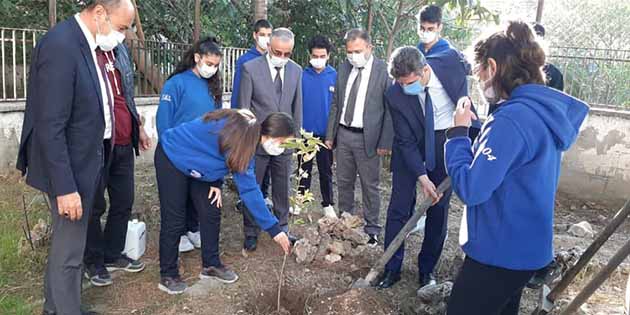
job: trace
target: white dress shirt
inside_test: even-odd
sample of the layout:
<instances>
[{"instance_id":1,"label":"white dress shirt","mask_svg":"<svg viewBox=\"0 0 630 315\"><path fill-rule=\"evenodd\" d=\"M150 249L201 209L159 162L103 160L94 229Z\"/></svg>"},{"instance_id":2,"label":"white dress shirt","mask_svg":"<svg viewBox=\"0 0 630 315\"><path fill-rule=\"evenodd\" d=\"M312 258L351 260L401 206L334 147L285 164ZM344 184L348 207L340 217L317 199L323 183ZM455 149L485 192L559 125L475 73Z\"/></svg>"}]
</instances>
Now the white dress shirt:
<instances>
[{"instance_id":1,"label":"white dress shirt","mask_svg":"<svg viewBox=\"0 0 630 315\"><path fill-rule=\"evenodd\" d=\"M453 127L453 116L456 106L452 101L436 75L430 67L430 78L427 85L433 106L434 120L434 130L444 130ZM423 89L419 95L419 97L423 112L426 112L424 107L425 105L426 94Z\"/></svg>"},{"instance_id":2,"label":"white dress shirt","mask_svg":"<svg viewBox=\"0 0 630 315\"><path fill-rule=\"evenodd\" d=\"M357 93L355 108L351 126L347 127L363 128L363 116L367 94L368 85L374 58L372 54L368 60L361 73L361 81ZM341 124L345 125L345 114L350 91L359 71L357 67L353 67L348 78L345 91L344 104L340 119Z\"/></svg>"},{"instance_id":3,"label":"white dress shirt","mask_svg":"<svg viewBox=\"0 0 630 315\"><path fill-rule=\"evenodd\" d=\"M76 13L75 17L87 41L92 55L98 78L102 97L104 117L105 124L104 139L111 139L112 135L111 117L110 108L110 102L109 97L107 91L107 87L109 86L109 82L105 82L99 66L96 55L96 51L97 45L94 37L80 17L80 14Z\"/></svg>"},{"instance_id":4,"label":"white dress shirt","mask_svg":"<svg viewBox=\"0 0 630 315\"><path fill-rule=\"evenodd\" d=\"M268 52L266 55L268 65L270 70L272 83L273 82L274 82L277 72L276 68L275 68L271 62L271 56ZM282 84L283 87L284 85L284 79L285 67L282 67L280 71L280 77Z\"/></svg>"}]
</instances>

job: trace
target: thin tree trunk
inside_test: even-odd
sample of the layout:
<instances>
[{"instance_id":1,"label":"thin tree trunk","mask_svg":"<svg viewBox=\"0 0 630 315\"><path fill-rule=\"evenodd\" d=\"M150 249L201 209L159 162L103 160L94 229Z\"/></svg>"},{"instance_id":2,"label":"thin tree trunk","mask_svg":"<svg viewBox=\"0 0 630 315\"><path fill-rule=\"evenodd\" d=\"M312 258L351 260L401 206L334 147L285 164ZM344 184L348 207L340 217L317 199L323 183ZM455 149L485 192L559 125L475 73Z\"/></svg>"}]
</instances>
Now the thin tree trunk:
<instances>
[{"instance_id":1,"label":"thin tree trunk","mask_svg":"<svg viewBox=\"0 0 630 315\"><path fill-rule=\"evenodd\" d=\"M403 16L404 0L399 0L398 5L397 14L391 29L391 31L389 35L388 40L386 55L386 60L388 60L391 55L394 46L395 38L400 28L402 17Z\"/></svg>"},{"instance_id":2,"label":"thin tree trunk","mask_svg":"<svg viewBox=\"0 0 630 315\"><path fill-rule=\"evenodd\" d=\"M56 6L56 0L50 0L48 1L49 7L48 5L49 15L49 28L55 27L57 19Z\"/></svg>"},{"instance_id":3,"label":"thin tree trunk","mask_svg":"<svg viewBox=\"0 0 630 315\"><path fill-rule=\"evenodd\" d=\"M541 22L542 18L543 11L544 5L544 0L538 0L538 3L536 17L536 22L539 23Z\"/></svg>"},{"instance_id":4,"label":"thin tree trunk","mask_svg":"<svg viewBox=\"0 0 630 315\"><path fill-rule=\"evenodd\" d=\"M255 0L253 1L254 19L256 21L262 19L267 19L267 0Z\"/></svg>"},{"instance_id":5,"label":"thin tree trunk","mask_svg":"<svg viewBox=\"0 0 630 315\"><path fill-rule=\"evenodd\" d=\"M367 15L367 28L366 28L369 35L371 36L372 31L373 27L374 13L374 5L373 0L368 0L367 4L368 8Z\"/></svg>"},{"instance_id":6,"label":"thin tree trunk","mask_svg":"<svg viewBox=\"0 0 630 315\"><path fill-rule=\"evenodd\" d=\"M200 36L200 32L201 24L200 26L201 4L201 0L195 0L194 22L193 39L195 42L199 40Z\"/></svg>"}]
</instances>

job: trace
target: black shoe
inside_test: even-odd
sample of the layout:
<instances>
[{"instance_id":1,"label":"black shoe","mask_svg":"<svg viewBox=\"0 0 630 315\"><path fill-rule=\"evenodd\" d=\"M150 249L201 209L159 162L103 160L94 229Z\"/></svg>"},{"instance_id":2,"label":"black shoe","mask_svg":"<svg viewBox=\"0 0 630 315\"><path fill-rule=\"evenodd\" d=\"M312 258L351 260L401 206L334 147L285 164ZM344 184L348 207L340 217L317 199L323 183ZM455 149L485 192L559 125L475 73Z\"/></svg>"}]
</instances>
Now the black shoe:
<instances>
[{"instance_id":1,"label":"black shoe","mask_svg":"<svg viewBox=\"0 0 630 315\"><path fill-rule=\"evenodd\" d=\"M112 272L116 271L121 270L132 273L140 272L145 269L145 264L138 260L134 260L125 255L121 255L115 262L110 263L106 263L105 266L108 272Z\"/></svg>"},{"instance_id":2,"label":"black shoe","mask_svg":"<svg viewBox=\"0 0 630 315\"><path fill-rule=\"evenodd\" d=\"M90 265L85 267L84 273L84 277L89 280L92 285L98 287L110 286L113 282L112 278L110 274L105 267L98 267L94 265Z\"/></svg>"},{"instance_id":3,"label":"black shoe","mask_svg":"<svg viewBox=\"0 0 630 315\"><path fill-rule=\"evenodd\" d=\"M392 271L385 271L385 272L378 282L377 287L380 289L386 289L391 287L401 279L400 274Z\"/></svg>"},{"instance_id":4,"label":"black shoe","mask_svg":"<svg viewBox=\"0 0 630 315\"><path fill-rule=\"evenodd\" d=\"M224 266L218 267L214 267L212 266L207 268L203 268L199 276L200 279L214 279L223 283L230 284L236 282L239 278L235 272L228 268Z\"/></svg>"},{"instance_id":5,"label":"black shoe","mask_svg":"<svg viewBox=\"0 0 630 315\"><path fill-rule=\"evenodd\" d=\"M369 238L367 245L371 247L376 247L378 244L378 236L375 234L368 234Z\"/></svg>"},{"instance_id":6,"label":"black shoe","mask_svg":"<svg viewBox=\"0 0 630 315\"><path fill-rule=\"evenodd\" d=\"M257 238L255 237L246 237L245 242L244 240L244 245L243 247L246 251L251 252L255 251L257 247Z\"/></svg>"},{"instance_id":7,"label":"black shoe","mask_svg":"<svg viewBox=\"0 0 630 315\"><path fill-rule=\"evenodd\" d=\"M561 268L554 260L547 266L537 271L532 278L531 278L526 286L531 289L538 289L544 285L544 284L548 284L552 283L555 279L559 277L561 273Z\"/></svg>"},{"instance_id":8,"label":"black shoe","mask_svg":"<svg viewBox=\"0 0 630 315\"><path fill-rule=\"evenodd\" d=\"M419 278L420 288L422 288L429 285L436 285L437 283L435 276L431 273L427 274L420 274Z\"/></svg>"}]
</instances>

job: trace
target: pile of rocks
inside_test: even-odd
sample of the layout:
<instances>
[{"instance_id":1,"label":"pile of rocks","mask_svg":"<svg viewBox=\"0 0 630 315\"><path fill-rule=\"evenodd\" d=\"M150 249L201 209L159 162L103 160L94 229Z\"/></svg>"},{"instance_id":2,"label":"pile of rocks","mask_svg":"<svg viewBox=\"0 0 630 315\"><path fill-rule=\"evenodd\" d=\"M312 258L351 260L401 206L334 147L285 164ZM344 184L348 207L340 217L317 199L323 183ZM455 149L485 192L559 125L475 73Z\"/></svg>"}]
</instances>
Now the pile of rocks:
<instances>
[{"instance_id":1,"label":"pile of rocks","mask_svg":"<svg viewBox=\"0 0 630 315\"><path fill-rule=\"evenodd\" d=\"M317 228L313 227L306 228L301 239L296 242L292 251L295 256L298 263L308 264L315 260L323 260L330 263L334 263L340 261L345 257L352 257L361 254L366 248L369 237L362 231L363 219L357 216L345 213L340 218L322 217L318 222Z\"/></svg>"}]
</instances>

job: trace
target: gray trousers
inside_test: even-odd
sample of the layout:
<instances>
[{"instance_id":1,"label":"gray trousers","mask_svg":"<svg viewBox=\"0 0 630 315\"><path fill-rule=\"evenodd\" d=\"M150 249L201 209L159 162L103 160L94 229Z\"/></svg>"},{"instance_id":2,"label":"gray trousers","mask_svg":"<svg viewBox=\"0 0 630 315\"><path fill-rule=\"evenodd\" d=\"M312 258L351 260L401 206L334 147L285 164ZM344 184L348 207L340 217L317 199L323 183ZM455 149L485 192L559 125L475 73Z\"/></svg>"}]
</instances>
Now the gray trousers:
<instances>
[{"instance_id":1,"label":"gray trousers","mask_svg":"<svg viewBox=\"0 0 630 315\"><path fill-rule=\"evenodd\" d=\"M256 154L255 161L255 171L258 184L261 185L268 168L270 169L271 181L271 187L273 206L273 212L279 222L280 227L286 232L288 227L289 203L290 180L291 158L291 154L284 154L277 156L272 156L264 154ZM261 229L252 221L250 217L244 214L244 233L246 237L257 237Z\"/></svg>"},{"instance_id":2,"label":"gray trousers","mask_svg":"<svg viewBox=\"0 0 630 315\"><path fill-rule=\"evenodd\" d=\"M376 155L372 157L367 156L365 147L364 134L350 131L340 127L337 136L337 164L336 171L337 175L339 208L341 212L348 212L355 215L354 191L357 174L359 175L362 190L363 214L366 224L364 229L366 233L375 235L380 233L381 229L379 217L381 203L379 186L380 178L381 161L380 156Z\"/></svg>"},{"instance_id":3,"label":"gray trousers","mask_svg":"<svg viewBox=\"0 0 630 315\"><path fill-rule=\"evenodd\" d=\"M44 280L44 295L45 299L44 310L50 313L61 315L81 315L81 290L82 272L84 251L86 243L89 218L91 214L93 205L93 195L87 196L81 196L83 211L80 221L72 221L59 215L56 198L49 195L51 207L52 229L51 245L49 251Z\"/></svg>"}]
</instances>

